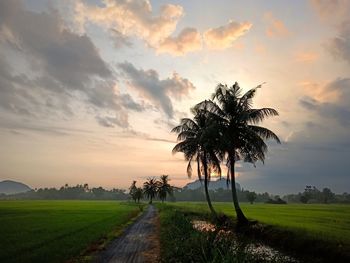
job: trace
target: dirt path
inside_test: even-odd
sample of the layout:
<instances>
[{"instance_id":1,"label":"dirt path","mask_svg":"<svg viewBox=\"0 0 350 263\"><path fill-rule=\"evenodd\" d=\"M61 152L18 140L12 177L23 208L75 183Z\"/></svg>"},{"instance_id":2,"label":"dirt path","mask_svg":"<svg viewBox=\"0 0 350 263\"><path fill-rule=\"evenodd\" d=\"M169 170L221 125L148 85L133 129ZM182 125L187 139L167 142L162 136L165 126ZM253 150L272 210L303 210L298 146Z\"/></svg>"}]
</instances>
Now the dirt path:
<instances>
[{"instance_id":1,"label":"dirt path","mask_svg":"<svg viewBox=\"0 0 350 263\"><path fill-rule=\"evenodd\" d=\"M145 213L138 218L136 222L129 226L123 234L119 238L115 239L97 259L96 262L101 263L133 262L137 263L146 262L156 262L159 257L159 233L158 214L156 208L152 205L150 205Z\"/></svg>"}]
</instances>

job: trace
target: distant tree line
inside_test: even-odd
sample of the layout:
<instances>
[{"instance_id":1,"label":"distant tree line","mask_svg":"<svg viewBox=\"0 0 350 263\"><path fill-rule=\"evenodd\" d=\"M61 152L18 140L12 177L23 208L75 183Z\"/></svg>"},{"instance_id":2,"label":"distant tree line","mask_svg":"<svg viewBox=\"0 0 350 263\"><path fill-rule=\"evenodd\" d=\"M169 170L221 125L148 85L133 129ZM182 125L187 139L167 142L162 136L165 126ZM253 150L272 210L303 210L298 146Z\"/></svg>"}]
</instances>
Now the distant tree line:
<instances>
[{"instance_id":1,"label":"distant tree line","mask_svg":"<svg viewBox=\"0 0 350 263\"><path fill-rule=\"evenodd\" d=\"M132 200L139 202L146 199L151 200L158 199L163 201L167 199L172 202L179 201L206 201L204 193L204 187L196 189L180 188L170 186L168 177L163 176L158 180L154 178L150 178L140 187L136 187L136 181L134 181L128 191L116 188L111 190L107 190L101 187L96 187L90 188L88 184L79 184L75 186L70 186L67 184L58 189L54 188L40 188L28 192L10 195L0 194L0 199L13 199L64 200ZM290 203L350 203L350 194L346 193L338 194L333 193L330 188L323 188L321 191L314 186L306 186L303 192L296 194L291 194L281 197L277 195L273 195L268 193L258 193L243 189L237 189L237 197L240 202L282 204L285 202ZM213 202L230 202L232 198L231 190L220 188L215 190L208 190Z\"/></svg>"},{"instance_id":2,"label":"distant tree line","mask_svg":"<svg viewBox=\"0 0 350 263\"><path fill-rule=\"evenodd\" d=\"M173 197L170 197L170 201L206 201L204 194L204 186L197 189L177 188L174 189ZM274 196L267 193L257 193L242 189L243 190L237 189L237 197L240 202L267 202L270 198L274 198ZM208 190L210 195L213 202L232 202L232 194L230 189L219 188L215 190Z\"/></svg>"},{"instance_id":3,"label":"distant tree line","mask_svg":"<svg viewBox=\"0 0 350 263\"><path fill-rule=\"evenodd\" d=\"M296 203L346 203L350 203L350 194L349 194L345 192L341 194L336 194L332 192L330 188L323 188L321 191L314 186L309 185L305 187L304 192L300 192L297 194L292 194L284 196L284 199L289 202Z\"/></svg>"},{"instance_id":4,"label":"distant tree line","mask_svg":"<svg viewBox=\"0 0 350 263\"><path fill-rule=\"evenodd\" d=\"M336 194L332 192L329 188L325 188L321 191L314 187L306 187L303 193L294 194L286 195L282 197L264 192L266 193L257 193L253 191L237 189L237 197L240 202L261 203L281 204L290 203L350 203L350 194L346 193L340 194ZM206 201L204 193L204 187L199 188L194 190L185 188L174 188L173 196L170 197L170 201ZM232 200L231 191L227 189L220 188L215 190L209 190L212 201L217 202L229 202Z\"/></svg>"},{"instance_id":5,"label":"distant tree line","mask_svg":"<svg viewBox=\"0 0 350 263\"><path fill-rule=\"evenodd\" d=\"M117 189L107 190L101 187L96 187L90 188L88 184L79 184L75 186L70 186L67 184L58 189L54 188L41 188L29 191L28 192L9 195L0 195L0 199L36 199L40 200L42 199L55 200L53 199L62 200L70 200L74 199L85 200L125 200L129 198L129 197L125 190L121 189Z\"/></svg>"}]
</instances>

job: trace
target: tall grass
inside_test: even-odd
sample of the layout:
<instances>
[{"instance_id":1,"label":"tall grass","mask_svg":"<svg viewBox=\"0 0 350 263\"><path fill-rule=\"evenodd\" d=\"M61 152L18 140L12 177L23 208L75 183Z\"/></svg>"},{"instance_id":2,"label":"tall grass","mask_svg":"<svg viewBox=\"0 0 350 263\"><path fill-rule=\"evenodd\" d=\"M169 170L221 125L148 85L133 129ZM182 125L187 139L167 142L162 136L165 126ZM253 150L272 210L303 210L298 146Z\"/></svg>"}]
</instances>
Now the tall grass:
<instances>
[{"instance_id":1,"label":"tall grass","mask_svg":"<svg viewBox=\"0 0 350 263\"><path fill-rule=\"evenodd\" d=\"M350 210L350 206L342 205L272 205L260 204L252 205L243 203L242 207L249 219L258 220L258 222L250 225L242 229L238 232L239 235L256 242L261 242L266 245L271 246L283 253L291 254L305 262L333 262L333 258L340 262L350 262L349 223L350 217L348 217ZM165 210L176 211L184 216L186 220L194 215L201 218L208 218L209 209L205 203L195 202L181 202L177 203L168 203ZM239 255L240 250L222 254L221 248L222 246L224 251L229 251L234 244L228 239L225 244L229 244L229 248L226 248L220 244L213 242L214 246L208 250L210 260L216 260L212 255L219 254L224 256L221 260L225 260L230 255L235 254ZM218 203L214 203L215 209L220 213L225 213L234 221L235 217L232 204ZM175 230L177 222L173 221L174 227L169 222L170 232ZM192 240L196 246L201 244L200 240ZM256 262L265 262L261 258ZM248 258L252 263L254 259ZM207 239L210 240L207 234ZM200 255L198 251L196 254Z\"/></svg>"},{"instance_id":2,"label":"tall grass","mask_svg":"<svg viewBox=\"0 0 350 263\"><path fill-rule=\"evenodd\" d=\"M192 220L198 218L207 220L211 219L208 213L195 212L179 207L175 207L162 204L157 205L160 212L161 234L161 256L162 262L199 262L224 263L229 262L236 263L275 262L294 262L292 261L287 261L285 256L282 258L280 254L266 255L260 254L250 250L251 240L237 237L233 232L223 230L218 228L213 231L200 231L193 229Z\"/></svg>"}]
</instances>

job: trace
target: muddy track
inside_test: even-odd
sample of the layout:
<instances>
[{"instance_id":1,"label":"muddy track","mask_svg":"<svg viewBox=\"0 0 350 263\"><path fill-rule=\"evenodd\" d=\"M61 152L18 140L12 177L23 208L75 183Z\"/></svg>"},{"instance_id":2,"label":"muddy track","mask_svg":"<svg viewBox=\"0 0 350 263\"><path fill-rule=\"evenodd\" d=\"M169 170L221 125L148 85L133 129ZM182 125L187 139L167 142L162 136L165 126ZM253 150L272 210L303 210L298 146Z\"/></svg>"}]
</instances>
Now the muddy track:
<instances>
[{"instance_id":1,"label":"muddy track","mask_svg":"<svg viewBox=\"0 0 350 263\"><path fill-rule=\"evenodd\" d=\"M104 251L97 257L95 262L104 263L131 262L135 263L148 262L157 262L159 257L159 234L158 214L156 208L151 204L146 211L136 221L136 222L129 226L121 236L113 241L107 247L105 251Z\"/></svg>"}]
</instances>

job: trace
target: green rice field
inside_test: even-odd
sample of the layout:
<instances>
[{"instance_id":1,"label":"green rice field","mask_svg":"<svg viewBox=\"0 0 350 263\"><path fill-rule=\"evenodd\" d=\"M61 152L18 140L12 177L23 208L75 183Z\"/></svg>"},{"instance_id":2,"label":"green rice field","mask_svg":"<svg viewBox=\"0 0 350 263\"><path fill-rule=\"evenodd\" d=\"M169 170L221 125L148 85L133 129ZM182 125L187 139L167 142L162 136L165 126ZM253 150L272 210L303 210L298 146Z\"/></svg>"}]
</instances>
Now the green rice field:
<instances>
[{"instance_id":1,"label":"green rice field","mask_svg":"<svg viewBox=\"0 0 350 263\"><path fill-rule=\"evenodd\" d=\"M120 232L130 220L140 213L139 205L127 202L107 201L0 201L0 231L1 235L0 244L0 262L66 262L70 259L75 258L95 242L113 233ZM334 242L350 247L350 205L287 204L287 205L252 204L241 203L242 209L249 219L257 220L262 223L298 233L302 236L309 236L314 239ZM206 203L184 202L171 203L167 202L165 206L176 209L204 213L209 212ZM236 216L231 203L214 203L215 209L231 217Z\"/></svg>"},{"instance_id":2,"label":"green rice field","mask_svg":"<svg viewBox=\"0 0 350 263\"><path fill-rule=\"evenodd\" d=\"M0 201L0 231L1 235L0 242L0 262L63 262L78 255L92 243L97 241L112 232L120 231L130 219L136 216L140 211L139 206L132 203L112 201Z\"/></svg>"}]
</instances>

